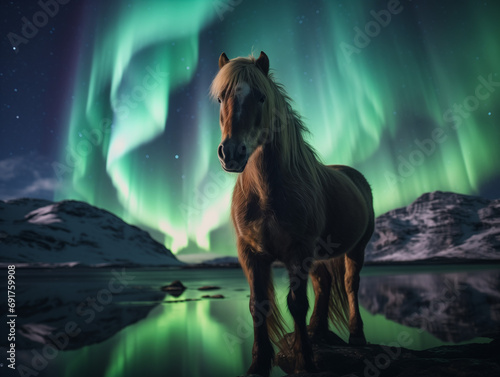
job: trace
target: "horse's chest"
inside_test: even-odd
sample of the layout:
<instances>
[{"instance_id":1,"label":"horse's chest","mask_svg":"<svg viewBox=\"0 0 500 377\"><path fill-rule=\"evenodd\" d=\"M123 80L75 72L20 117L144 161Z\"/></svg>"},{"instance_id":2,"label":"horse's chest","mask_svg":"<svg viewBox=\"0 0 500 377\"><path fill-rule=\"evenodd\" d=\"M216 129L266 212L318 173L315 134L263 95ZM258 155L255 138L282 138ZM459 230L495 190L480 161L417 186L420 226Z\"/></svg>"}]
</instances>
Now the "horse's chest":
<instances>
[{"instance_id":1,"label":"horse's chest","mask_svg":"<svg viewBox=\"0 0 500 377\"><path fill-rule=\"evenodd\" d=\"M296 219L297 214L290 210L297 207L290 204L284 196L271 202L264 202L255 196L242 205L234 212L235 225L239 236L243 238L256 251L270 253L276 256L284 250L288 249L293 243L298 234L303 232L304 219Z\"/></svg>"}]
</instances>

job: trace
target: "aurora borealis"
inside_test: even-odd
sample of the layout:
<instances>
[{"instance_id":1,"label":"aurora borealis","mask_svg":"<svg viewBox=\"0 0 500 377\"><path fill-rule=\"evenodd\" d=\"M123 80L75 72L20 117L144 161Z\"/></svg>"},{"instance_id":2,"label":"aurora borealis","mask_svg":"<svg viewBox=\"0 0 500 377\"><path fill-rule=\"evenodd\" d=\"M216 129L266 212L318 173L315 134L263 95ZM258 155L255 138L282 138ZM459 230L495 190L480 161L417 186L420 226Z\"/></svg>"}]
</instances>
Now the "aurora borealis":
<instances>
[{"instance_id":1,"label":"aurora borealis","mask_svg":"<svg viewBox=\"0 0 500 377\"><path fill-rule=\"evenodd\" d=\"M6 28L2 45L2 127L0 167L15 158L26 158L31 150L43 156L50 168L42 178L55 181L52 200L78 199L111 211L128 222L144 228L176 253L205 251L236 255L229 218L230 198L235 177L221 171L216 152L220 137L217 106L208 97L208 87L217 70L217 58L223 50L231 58L266 51L278 81L284 85L312 134L308 137L325 164L348 164L362 171L372 185L377 214L408 204L424 192L439 190L499 197L500 83L499 4L495 2L415 1L249 1L243 0L197 1L72 1L62 6L33 39L14 50L6 34L10 32L22 33L22 17L29 17L39 10L38 5L2 5ZM3 177L1 189L10 183Z\"/></svg>"}]
</instances>

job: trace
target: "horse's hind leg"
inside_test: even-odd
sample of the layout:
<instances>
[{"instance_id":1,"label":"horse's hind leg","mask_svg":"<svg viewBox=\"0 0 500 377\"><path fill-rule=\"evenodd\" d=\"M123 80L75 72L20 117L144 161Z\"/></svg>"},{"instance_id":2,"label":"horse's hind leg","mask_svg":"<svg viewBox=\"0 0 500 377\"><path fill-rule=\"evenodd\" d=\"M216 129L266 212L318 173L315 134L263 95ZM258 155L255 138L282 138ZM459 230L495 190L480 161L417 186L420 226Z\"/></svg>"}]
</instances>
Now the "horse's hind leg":
<instances>
[{"instance_id":1,"label":"horse's hind leg","mask_svg":"<svg viewBox=\"0 0 500 377\"><path fill-rule=\"evenodd\" d=\"M254 254L248 249L244 247L239 251L239 258L249 284L251 292L249 306L253 320L254 328L254 341L252 351L252 363L246 374L256 374L265 377L269 376L274 358L274 350L270 340L267 324L272 308L270 304L269 287L272 283L271 270L271 265Z\"/></svg>"},{"instance_id":2,"label":"horse's hind leg","mask_svg":"<svg viewBox=\"0 0 500 377\"><path fill-rule=\"evenodd\" d=\"M310 274L315 294L315 303L313 312L310 320L310 324L309 328L312 333L312 338L317 339L328 332L328 318L330 294L331 290L332 278L328 270L326 263L321 261L318 261L312 266Z\"/></svg>"},{"instance_id":3,"label":"horse's hind leg","mask_svg":"<svg viewBox=\"0 0 500 377\"><path fill-rule=\"evenodd\" d=\"M359 308L358 295L360 279L360 273L364 260L364 255L365 243L361 241L355 248L345 255L345 271L344 282L349 304L349 331L350 335L349 340L349 344L358 345L366 345L366 340L363 329L363 323L361 317Z\"/></svg>"}]
</instances>

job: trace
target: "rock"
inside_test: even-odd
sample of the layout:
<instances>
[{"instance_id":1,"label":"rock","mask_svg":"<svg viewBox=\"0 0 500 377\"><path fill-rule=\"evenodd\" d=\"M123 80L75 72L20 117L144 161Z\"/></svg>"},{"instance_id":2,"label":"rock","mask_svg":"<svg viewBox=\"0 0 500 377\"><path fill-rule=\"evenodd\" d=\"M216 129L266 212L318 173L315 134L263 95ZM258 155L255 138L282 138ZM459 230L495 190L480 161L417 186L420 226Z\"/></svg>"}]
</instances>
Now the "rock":
<instances>
[{"instance_id":1,"label":"rock","mask_svg":"<svg viewBox=\"0 0 500 377\"><path fill-rule=\"evenodd\" d=\"M448 192L437 191L424 194L406 207L395 209L377 217L375 224L375 232L367 247L365 261L368 263L422 261L494 260L500 261L500 199L490 200L478 197Z\"/></svg>"},{"instance_id":2,"label":"rock","mask_svg":"<svg viewBox=\"0 0 500 377\"><path fill-rule=\"evenodd\" d=\"M186 288L182 283L181 281L177 280L167 285L162 287L161 290L169 293L175 297L179 296L183 293Z\"/></svg>"},{"instance_id":3,"label":"rock","mask_svg":"<svg viewBox=\"0 0 500 377\"><path fill-rule=\"evenodd\" d=\"M199 301L202 299L192 298L186 298L188 299L176 300L167 300L162 302L163 304L176 303L183 303L188 302Z\"/></svg>"},{"instance_id":4,"label":"rock","mask_svg":"<svg viewBox=\"0 0 500 377\"><path fill-rule=\"evenodd\" d=\"M316 377L365 376L406 377L470 376L491 377L500 375L500 363L498 356L500 349L500 340L495 340L488 344L471 344L456 346L443 346L421 351L410 350L402 347L393 347L369 344L365 346L350 346L333 333L330 332L321 339L313 342L314 361L319 373L288 374L289 377ZM293 373L295 357L292 353L282 351L277 354L277 363L286 373ZM282 342L290 344L293 340L293 334L288 334Z\"/></svg>"},{"instance_id":5,"label":"rock","mask_svg":"<svg viewBox=\"0 0 500 377\"><path fill-rule=\"evenodd\" d=\"M162 290L167 291L175 291L180 290L184 291L186 288L181 281L177 280L167 285L162 287Z\"/></svg>"},{"instance_id":6,"label":"rock","mask_svg":"<svg viewBox=\"0 0 500 377\"><path fill-rule=\"evenodd\" d=\"M202 291L217 290L221 288L218 286L214 286L206 285L208 286L203 286L197 289L200 291Z\"/></svg>"},{"instance_id":7,"label":"rock","mask_svg":"<svg viewBox=\"0 0 500 377\"><path fill-rule=\"evenodd\" d=\"M202 298L206 298L221 299L225 298L222 294L218 294L216 295L203 295Z\"/></svg>"}]
</instances>

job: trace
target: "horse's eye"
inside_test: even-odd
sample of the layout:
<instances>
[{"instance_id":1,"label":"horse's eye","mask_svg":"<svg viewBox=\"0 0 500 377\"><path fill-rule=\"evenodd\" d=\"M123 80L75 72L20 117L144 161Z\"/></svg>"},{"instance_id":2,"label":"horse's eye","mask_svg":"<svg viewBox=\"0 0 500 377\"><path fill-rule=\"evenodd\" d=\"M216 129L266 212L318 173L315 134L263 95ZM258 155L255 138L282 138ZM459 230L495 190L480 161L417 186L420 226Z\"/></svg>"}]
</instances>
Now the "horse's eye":
<instances>
[{"instance_id":1,"label":"horse's eye","mask_svg":"<svg viewBox=\"0 0 500 377\"><path fill-rule=\"evenodd\" d=\"M264 95L263 94L259 100L260 103L264 103L266 99L266 96Z\"/></svg>"},{"instance_id":2,"label":"horse's eye","mask_svg":"<svg viewBox=\"0 0 500 377\"><path fill-rule=\"evenodd\" d=\"M217 99L220 104L222 101L220 97L217 98Z\"/></svg>"}]
</instances>

